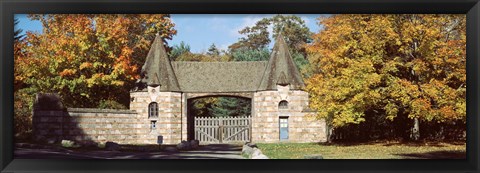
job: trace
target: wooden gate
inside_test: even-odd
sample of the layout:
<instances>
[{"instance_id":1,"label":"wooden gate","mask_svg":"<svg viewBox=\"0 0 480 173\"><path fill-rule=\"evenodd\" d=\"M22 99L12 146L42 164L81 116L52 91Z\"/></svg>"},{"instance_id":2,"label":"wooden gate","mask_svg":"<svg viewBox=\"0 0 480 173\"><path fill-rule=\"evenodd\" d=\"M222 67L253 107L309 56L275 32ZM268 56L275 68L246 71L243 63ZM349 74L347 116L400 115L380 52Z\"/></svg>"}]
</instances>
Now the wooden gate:
<instances>
[{"instance_id":1,"label":"wooden gate","mask_svg":"<svg viewBox=\"0 0 480 173\"><path fill-rule=\"evenodd\" d=\"M199 140L202 143L222 143L241 142L245 142L250 141L251 133L251 116L242 116L240 117L195 117L194 125L195 127L195 139Z\"/></svg>"}]
</instances>

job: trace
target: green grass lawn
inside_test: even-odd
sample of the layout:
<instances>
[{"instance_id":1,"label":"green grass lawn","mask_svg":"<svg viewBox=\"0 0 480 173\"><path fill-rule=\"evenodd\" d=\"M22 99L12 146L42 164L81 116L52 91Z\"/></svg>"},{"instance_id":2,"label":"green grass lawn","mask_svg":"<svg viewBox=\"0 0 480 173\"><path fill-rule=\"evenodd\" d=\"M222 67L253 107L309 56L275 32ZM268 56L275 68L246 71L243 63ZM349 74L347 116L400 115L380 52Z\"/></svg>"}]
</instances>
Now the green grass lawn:
<instances>
[{"instance_id":1,"label":"green grass lawn","mask_svg":"<svg viewBox=\"0 0 480 173\"><path fill-rule=\"evenodd\" d=\"M376 143L339 144L298 143L281 143L269 144L261 143L257 144L264 154L273 159L303 159L305 155L318 154L322 155L324 159L465 159L466 155L466 145L464 142L460 143L409 143L380 142Z\"/></svg>"}]
</instances>

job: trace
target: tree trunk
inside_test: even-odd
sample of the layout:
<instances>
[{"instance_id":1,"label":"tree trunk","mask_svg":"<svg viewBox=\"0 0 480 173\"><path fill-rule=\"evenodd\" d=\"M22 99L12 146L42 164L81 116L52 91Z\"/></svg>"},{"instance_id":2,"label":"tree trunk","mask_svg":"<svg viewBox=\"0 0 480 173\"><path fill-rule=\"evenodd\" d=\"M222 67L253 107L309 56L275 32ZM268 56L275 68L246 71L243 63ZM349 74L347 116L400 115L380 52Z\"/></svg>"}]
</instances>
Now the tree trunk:
<instances>
[{"instance_id":1,"label":"tree trunk","mask_svg":"<svg viewBox=\"0 0 480 173\"><path fill-rule=\"evenodd\" d=\"M414 122L412 130L411 139L415 141L419 140L420 136L419 121L419 119L418 118L414 118Z\"/></svg>"},{"instance_id":2,"label":"tree trunk","mask_svg":"<svg viewBox=\"0 0 480 173\"><path fill-rule=\"evenodd\" d=\"M327 125L326 129L326 133L327 141L325 142L330 143L332 142L332 139L333 127L329 125Z\"/></svg>"}]
</instances>

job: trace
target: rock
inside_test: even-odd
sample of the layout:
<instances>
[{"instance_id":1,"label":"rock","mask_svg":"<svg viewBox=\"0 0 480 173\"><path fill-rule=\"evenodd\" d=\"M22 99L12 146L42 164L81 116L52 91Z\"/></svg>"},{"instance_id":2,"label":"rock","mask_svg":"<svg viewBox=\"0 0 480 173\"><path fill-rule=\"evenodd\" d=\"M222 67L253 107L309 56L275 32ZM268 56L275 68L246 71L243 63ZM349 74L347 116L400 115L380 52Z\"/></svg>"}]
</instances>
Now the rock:
<instances>
[{"instance_id":1,"label":"rock","mask_svg":"<svg viewBox=\"0 0 480 173\"><path fill-rule=\"evenodd\" d=\"M257 148L253 148L253 151L251 156L249 157L251 158L258 157L256 156L262 155L262 154L261 150Z\"/></svg>"},{"instance_id":2,"label":"rock","mask_svg":"<svg viewBox=\"0 0 480 173\"><path fill-rule=\"evenodd\" d=\"M169 146L170 147L166 147L164 150L164 151L171 152L177 152L178 151L177 148Z\"/></svg>"},{"instance_id":3,"label":"rock","mask_svg":"<svg viewBox=\"0 0 480 173\"><path fill-rule=\"evenodd\" d=\"M247 145L243 145L242 152L242 154L247 155L249 158L250 154L251 156L253 152L254 151L252 147L250 147Z\"/></svg>"},{"instance_id":4,"label":"rock","mask_svg":"<svg viewBox=\"0 0 480 173\"><path fill-rule=\"evenodd\" d=\"M42 136L35 136L34 139L36 142L41 143L45 143L46 142L46 138Z\"/></svg>"},{"instance_id":5,"label":"rock","mask_svg":"<svg viewBox=\"0 0 480 173\"><path fill-rule=\"evenodd\" d=\"M99 142L97 145L98 148L103 148L101 149L105 148L106 144L105 142Z\"/></svg>"},{"instance_id":6,"label":"rock","mask_svg":"<svg viewBox=\"0 0 480 173\"><path fill-rule=\"evenodd\" d=\"M197 149L199 146L199 140L191 140L190 143L190 147L193 149Z\"/></svg>"},{"instance_id":7,"label":"rock","mask_svg":"<svg viewBox=\"0 0 480 173\"><path fill-rule=\"evenodd\" d=\"M53 144L57 142L57 140L55 139L48 139L46 140L47 144Z\"/></svg>"},{"instance_id":8,"label":"rock","mask_svg":"<svg viewBox=\"0 0 480 173\"><path fill-rule=\"evenodd\" d=\"M244 144L252 148L258 148L256 144L254 143L246 142L248 143Z\"/></svg>"},{"instance_id":9,"label":"rock","mask_svg":"<svg viewBox=\"0 0 480 173\"><path fill-rule=\"evenodd\" d=\"M182 142L176 145L178 146L176 146L178 150L190 150L191 148L190 143L186 141L180 141Z\"/></svg>"},{"instance_id":10,"label":"rock","mask_svg":"<svg viewBox=\"0 0 480 173\"><path fill-rule=\"evenodd\" d=\"M266 155L262 154L258 155L255 156L251 158L253 159L269 159Z\"/></svg>"},{"instance_id":11,"label":"rock","mask_svg":"<svg viewBox=\"0 0 480 173\"><path fill-rule=\"evenodd\" d=\"M61 142L61 146L65 148L71 148L75 146L75 145L74 141L68 140L62 140Z\"/></svg>"},{"instance_id":12,"label":"rock","mask_svg":"<svg viewBox=\"0 0 480 173\"><path fill-rule=\"evenodd\" d=\"M324 159L322 155L318 154L313 154L311 155L306 155L305 154L304 159Z\"/></svg>"},{"instance_id":13,"label":"rock","mask_svg":"<svg viewBox=\"0 0 480 173\"><path fill-rule=\"evenodd\" d=\"M109 142L111 141L107 142L106 141L105 148L106 150L115 151L119 150L120 149L120 145L114 142Z\"/></svg>"},{"instance_id":14,"label":"rock","mask_svg":"<svg viewBox=\"0 0 480 173\"><path fill-rule=\"evenodd\" d=\"M88 147L96 147L98 144L92 141L87 141L83 143L83 146Z\"/></svg>"}]
</instances>

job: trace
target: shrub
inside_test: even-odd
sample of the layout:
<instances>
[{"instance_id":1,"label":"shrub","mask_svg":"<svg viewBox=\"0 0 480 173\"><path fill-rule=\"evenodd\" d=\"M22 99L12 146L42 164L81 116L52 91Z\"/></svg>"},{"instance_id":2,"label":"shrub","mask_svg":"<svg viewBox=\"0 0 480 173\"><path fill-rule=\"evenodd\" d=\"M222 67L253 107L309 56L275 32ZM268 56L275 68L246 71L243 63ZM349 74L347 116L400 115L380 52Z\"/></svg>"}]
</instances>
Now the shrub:
<instances>
[{"instance_id":1,"label":"shrub","mask_svg":"<svg viewBox=\"0 0 480 173\"><path fill-rule=\"evenodd\" d=\"M31 138L32 130L32 111L33 107L34 95L30 94L27 90L21 89L23 90L16 91L14 94L14 130L15 138L16 142L21 141L27 140Z\"/></svg>"},{"instance_id":2,"label":"shrub","mask_svg":"<svg viewBox=\"0 0 480 173\"><path fill-rule=\"evenodd\" d=\"M127 107L125 105L121 104L116 101L110 100L101 100L99 104L98 108L103 109L127 109Z\"/></svg>"}]
</instances>

